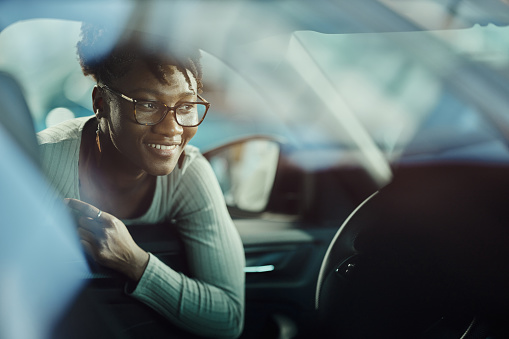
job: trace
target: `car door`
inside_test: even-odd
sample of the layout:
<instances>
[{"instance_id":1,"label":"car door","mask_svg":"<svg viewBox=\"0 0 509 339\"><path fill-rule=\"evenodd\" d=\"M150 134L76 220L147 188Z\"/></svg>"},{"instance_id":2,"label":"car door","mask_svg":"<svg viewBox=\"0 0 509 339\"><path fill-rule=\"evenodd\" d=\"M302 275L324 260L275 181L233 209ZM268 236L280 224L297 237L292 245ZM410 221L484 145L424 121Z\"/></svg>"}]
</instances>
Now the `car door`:
<instances>
[{"instance_id":1,"label":"car door","mask_svg":"<svg viewBox=\"0 0 509 339\"><path fill-rule=\"evenodd\" d=\"M205 153L217 175L232 217L243 241L246 258L246 311L245 328L242 338L283 338L312 336L315 324L314 315L316 282L324 254L341 223L364 196L377 188L361 168L332 168L327 170L313 171L306 170L291 161L295 155L304 151L296 149L273 137L256 135L239 139L211 150ZM267 194L252 198L253 191L268 180L271 184ZM277 156L268 157L267 144L277 146ZM248 186L247 190L238 189L236 194L232 194L232 188L242 184ZM256 152L254 144L264 144L263 152ZM246 197L241 195L251 195L250 205L245 203ZM348 187L355 177L356 189ZM237 172L249 172L250 175L236 176ZM259 173L274 176L267 178ZM275 171L267 169L275 165ZM258 165L258 173L252 169Z\"/></svg>"}]
</instances>

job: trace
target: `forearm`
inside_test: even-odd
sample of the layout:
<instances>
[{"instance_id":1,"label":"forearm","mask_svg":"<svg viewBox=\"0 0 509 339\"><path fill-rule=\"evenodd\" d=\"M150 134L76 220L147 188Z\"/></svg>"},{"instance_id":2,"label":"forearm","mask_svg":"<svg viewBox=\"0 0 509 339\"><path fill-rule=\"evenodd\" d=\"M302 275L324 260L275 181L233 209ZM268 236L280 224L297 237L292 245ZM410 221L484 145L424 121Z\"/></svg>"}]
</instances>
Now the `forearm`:
<instances>
[{"instance_id":1,"label":"forearm","mask_svg":"<svg viewBox=\"0 0 509 339\"><path fill-rule=\"evenodd\" d=\"M136 288L131 295L148 305L166 317L179 327L194 333L205 336L219 338L234 338L240 335L243 324L243 290L236 293L229 292L207 283L189 278L180 273L176 272L151 255L149 264Z\"/></svg>"}]
</instances>

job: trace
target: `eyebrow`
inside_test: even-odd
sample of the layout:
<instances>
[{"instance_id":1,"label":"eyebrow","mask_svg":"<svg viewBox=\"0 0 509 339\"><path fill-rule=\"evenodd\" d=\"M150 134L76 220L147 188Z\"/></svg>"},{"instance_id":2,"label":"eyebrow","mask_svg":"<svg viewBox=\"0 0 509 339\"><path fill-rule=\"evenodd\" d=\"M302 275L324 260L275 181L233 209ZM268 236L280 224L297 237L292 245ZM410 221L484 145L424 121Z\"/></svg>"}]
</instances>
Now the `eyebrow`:
<instances>
[{"instance_id":1,"label":"eyebrow","mask_svg":"<svg viewBox=\"0 0 509 339\"><path fill-rule=\"evenodd\" d=\"M147 94L151 94L155 96L163 96L166 94L165 93L155 90L145 88L141 88L133 91L133 96L138 95ZM197 95L195 92L191 91L188 91L178 94L178 97L182 97L193 96Z\"/></svg>"}]
</instances>

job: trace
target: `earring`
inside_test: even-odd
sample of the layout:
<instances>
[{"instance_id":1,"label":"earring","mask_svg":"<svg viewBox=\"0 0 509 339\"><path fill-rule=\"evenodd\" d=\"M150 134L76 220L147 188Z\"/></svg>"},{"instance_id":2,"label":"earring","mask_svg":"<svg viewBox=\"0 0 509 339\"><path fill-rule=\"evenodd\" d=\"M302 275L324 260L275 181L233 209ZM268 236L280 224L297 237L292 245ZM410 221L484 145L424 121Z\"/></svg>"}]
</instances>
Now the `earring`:
<instances>
[{"instance_id":1,"label":"earring","mask_svg":"<svg viewBox=\"0 0 509 339\"><path fill-rule=\"evenodd\" d=\"M100 154L102 152L101 150L100 135L99 137L100 131L100 121L99 119L97 128L96 133L96 143Z\"/></svg>"}]
</instances>

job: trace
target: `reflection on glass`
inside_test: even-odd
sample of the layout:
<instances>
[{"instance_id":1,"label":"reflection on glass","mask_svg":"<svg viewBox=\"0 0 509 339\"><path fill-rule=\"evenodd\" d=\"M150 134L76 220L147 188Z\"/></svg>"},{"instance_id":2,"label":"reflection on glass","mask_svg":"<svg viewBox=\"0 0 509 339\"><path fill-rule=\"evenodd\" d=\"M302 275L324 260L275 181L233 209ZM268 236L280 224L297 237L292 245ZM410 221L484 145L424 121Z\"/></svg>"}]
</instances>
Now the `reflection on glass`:
<instances>
[{"instance_id":1,"label":"reflection on glass","mask_svg":"<svg viewBox=\"0 0 509 339\"><path fill-rule=\"evenodd\" d=\"M274 142L266 140L248 140L250 141L230 145L212 156L209 160L221 186L227 205L249 212L259 212L264 209L268 201L273 184L278 162L279 154L279 146Z\"/></svg>"}]
</instances>

